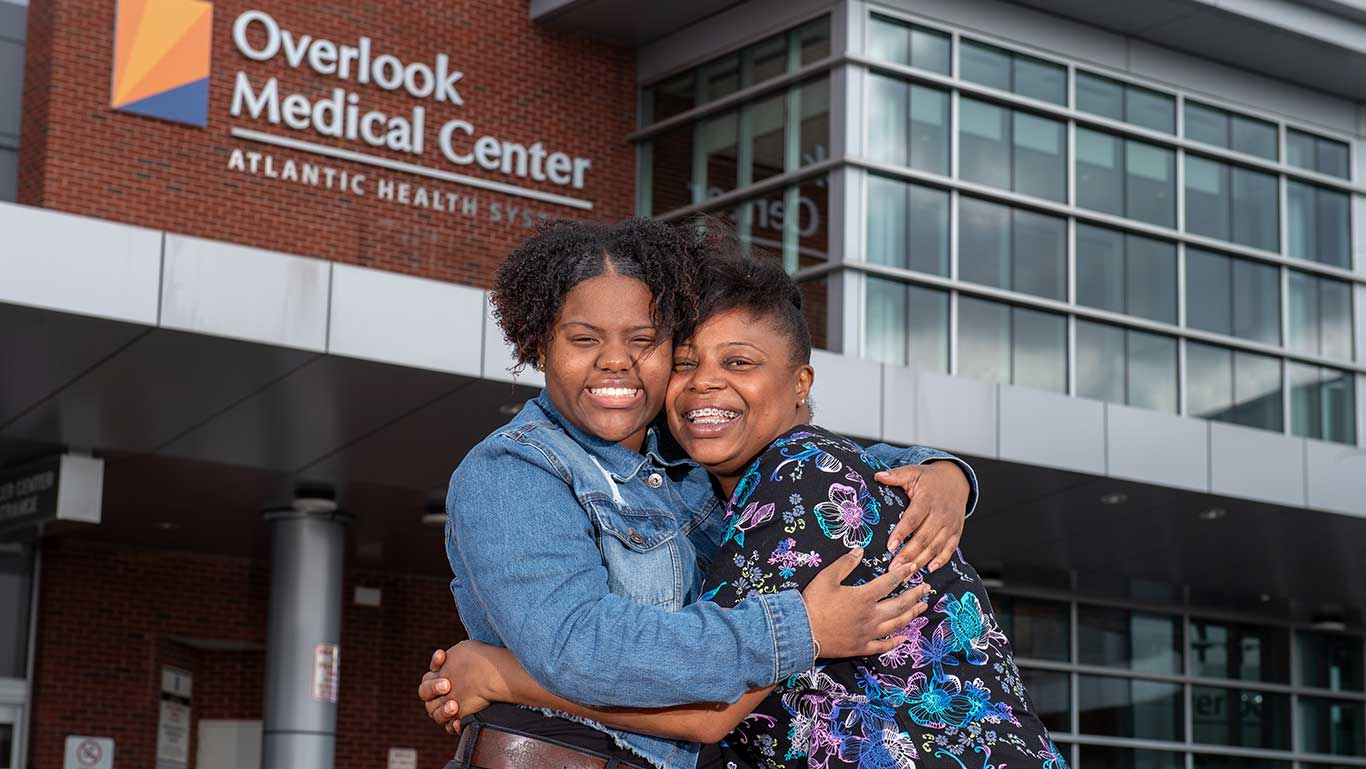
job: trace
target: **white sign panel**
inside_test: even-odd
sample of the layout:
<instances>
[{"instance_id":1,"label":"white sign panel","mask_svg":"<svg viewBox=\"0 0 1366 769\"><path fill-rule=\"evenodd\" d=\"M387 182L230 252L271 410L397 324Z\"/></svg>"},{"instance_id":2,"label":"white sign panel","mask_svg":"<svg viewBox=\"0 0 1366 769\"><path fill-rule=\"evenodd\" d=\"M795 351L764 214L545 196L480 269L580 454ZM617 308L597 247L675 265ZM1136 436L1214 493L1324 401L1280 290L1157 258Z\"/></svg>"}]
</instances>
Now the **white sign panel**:
<instances>
[{"instance_id":1,"label":"white sign panel","mask_svg":"<svg viewBox=\"0 0 1366 769\"><path fill-rule=\"evenodd\" d=\"M112 769L115 744L113 738L80 736L74 735L66 737L65 748L64 769Z\"/></svg>"},{"instance_id":2,"label":"white sign panel","mask_svg":"<svg viewBox=\"0 0 1366 769\"><path fill-rule=\"evenodd\" d=\"M395 748L389 748L388 756L387 769L417 769L417 750L410 748Z\"/></svg>"},{"instance_id":3,"label":"white sign panel","mask_svg":"<svg viewBox=\"0 0 1366 769\"><path fill-rule=\"evenodd\" d=\"M191 707L173 699L163 699L161 703L158 734L157 757L157 768L162 769L173 769L177 767L185 767L188 763L190 737Z\"/></svg>"},{"instance_id":4,"label":"white sign panel","mask_svg":"<svg viewBox=\"0 0 1366 769\"><path fill-rule=\"evenodd\" d=\"M313 698L319 701L336 703L338 699L339 661L339 647L335 644L317 644L315 648L313 686Z\"/></svg>"}]
</instances>

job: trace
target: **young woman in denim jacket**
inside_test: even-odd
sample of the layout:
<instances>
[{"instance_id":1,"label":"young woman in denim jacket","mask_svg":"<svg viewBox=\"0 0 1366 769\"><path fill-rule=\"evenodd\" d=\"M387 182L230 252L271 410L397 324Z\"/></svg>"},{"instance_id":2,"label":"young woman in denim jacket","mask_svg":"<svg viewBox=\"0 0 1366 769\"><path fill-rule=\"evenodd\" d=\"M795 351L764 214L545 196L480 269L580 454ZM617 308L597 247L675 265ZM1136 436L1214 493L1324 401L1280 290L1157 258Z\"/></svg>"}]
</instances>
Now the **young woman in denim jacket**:
<instances>
[{"instance_id":1,"label":"young woman in denim jacket","mask_svg":"<svg viewBox=\"0 0 1366 769\"><path fill-rule=\"evenodd\" d=\"M879 603L916 565L900 564L871 585L853 588L838 585L855 561L837 564L801 592L790 590L754 597L729 610L701 601L702 575L723 537L722 507L706 473L673 446L666 431L652 426L660 412L671 368L671 333L694 310L695 299L683 230L635 219L618 226L553 223L518 249L499 271L491 297L495 313L521 364L532 364L546 374L546 389L515 418L471 450L452 476L448 495L447 554L454 576L451 589L470 638L509 649L545 689L577 702L616 707L660 707L700 701L734 702L749 690L772 685L811 667L818 647L834 656L884 652L897 642L882 639L922 610L912 593ZM626 748L619 757L668 769L693 769L699 745L691 740L660 738L508 708L493 708L480 719L607 753ZM918 485L917 498L937 506L938 540L921 542L914 557L943 560L957 538L971 485L950 461L902 472L901 482ZM915 465L952 456L922 448L899 452L883 445L872 449L890 465Z\"/></svg>"},{"instance_id":2,"label":"young woman in denim jacket","mask_svg":"<svg viewBox=\"0 0 1366 769\"><path fill-rule=\"evenodd\" d=\"M899 645L885 652L827 660L772 687L756 688L731 705L701 705L633 712L590 709L551 695L525 674L507 651L469 642L452 650L458 705L468 714L495 700L541 705L657 735L721 743L703 752L708 769L1066 769L1066 765L1029 702L1007 640L996 623L982 580L958 552L942 570L918 572L910 584L932 589L931 610L894 632ZM729 496L722 546L705 582L703 599L729 608L786 589L808 587L822 565L840 561L866 547L885 548L894 517L906 508L905 496L873 479L886 465L852 441L810 424L810 336L800 311L801 293L779 265L732 254L707 259L698 328L678 341L665 410L672 432ZM864 556L848 576L860 583L888 574L891 557Z\"/></svg>"}]
</instances>

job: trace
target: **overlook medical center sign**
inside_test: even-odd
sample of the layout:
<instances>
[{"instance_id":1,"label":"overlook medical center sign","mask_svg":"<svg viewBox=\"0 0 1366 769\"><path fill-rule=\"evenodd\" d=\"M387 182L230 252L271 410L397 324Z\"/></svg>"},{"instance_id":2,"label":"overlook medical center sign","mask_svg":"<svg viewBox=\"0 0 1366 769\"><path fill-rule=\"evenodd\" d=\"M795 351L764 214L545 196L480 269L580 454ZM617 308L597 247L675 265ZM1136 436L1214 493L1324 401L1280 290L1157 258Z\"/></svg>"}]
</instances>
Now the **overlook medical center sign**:
<instances>
[{"instance_id":1,"label":"overlook medical center sign","mask_svg":"<svg viewBox=\"0 0 1366 769\"><path fill-rule=\"evenodd\" d=\"M327 93L288 92L278 77L259 78L244 68L234 72L230 115L275 128L270 133L236 125L229 131L236 138L578 209L592 209L593 203L572 193L583 189L593 161L535 142L527 144L480 132L470 120L449 114L466 106L462 93L465 77L445 52L420 61L405 61L385 51L364 35L342 43L285 28L268 12L250 9L236 17L231 28L234 49L249 62L279 61L293 69L304 69L340 82ZM468 216L473 198L355 172L289 160L238 149L229 157L230 170L340 190L357 195L375 194L398 203L452 211L460 206ZM367 90L403 93L416 102L399 115L372 108L366 102ZM506 182L461 173L472 166L506 178ZM533 182L565 188L564 194L523 186L518 182ZM356 145L351 148L309 141L315 135ZM413 157L408 161L367 152L372 147ZM304 134L298 138L278 134L280 128ZM511 220L516 210L509 206L505 216Z\"/></svg>"}]
</instances>

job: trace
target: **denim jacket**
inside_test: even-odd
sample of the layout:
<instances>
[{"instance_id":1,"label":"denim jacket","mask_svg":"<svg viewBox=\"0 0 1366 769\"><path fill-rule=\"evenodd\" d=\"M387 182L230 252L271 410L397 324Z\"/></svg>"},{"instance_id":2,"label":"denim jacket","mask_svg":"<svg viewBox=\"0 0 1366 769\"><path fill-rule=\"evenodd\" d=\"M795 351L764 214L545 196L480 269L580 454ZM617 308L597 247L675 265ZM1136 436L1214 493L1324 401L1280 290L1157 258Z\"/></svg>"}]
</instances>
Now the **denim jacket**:
<instances>
[{"instance_id":1,"label":"denim jacket","mask_svg":"<svg viewBox=\"0 0 1366 769\"><path fill-rule=\"evenodd\" d=\"M707 701L734 702L748 690L773 684L812 666L814 647L804 604L798 591L759 596L728 611L710 602L697 603L704 571L717 550L723 532L722 509L705 470L686 458L662 429L651 428L644 455L586 433L567 422L543 392L507 424L475 446L452 475L447 498L446 552L454 577L450 585L469 638L509 648L540 685L562 697L588 705L643 708ZM693 769L700 746L593 725L662 769ZM903 452L881 444L869 450L893 466L943 459L957 460L970 479L975 504L976 480L967 465L945 453L917 447Z\"/></svg>"}]
</instances>

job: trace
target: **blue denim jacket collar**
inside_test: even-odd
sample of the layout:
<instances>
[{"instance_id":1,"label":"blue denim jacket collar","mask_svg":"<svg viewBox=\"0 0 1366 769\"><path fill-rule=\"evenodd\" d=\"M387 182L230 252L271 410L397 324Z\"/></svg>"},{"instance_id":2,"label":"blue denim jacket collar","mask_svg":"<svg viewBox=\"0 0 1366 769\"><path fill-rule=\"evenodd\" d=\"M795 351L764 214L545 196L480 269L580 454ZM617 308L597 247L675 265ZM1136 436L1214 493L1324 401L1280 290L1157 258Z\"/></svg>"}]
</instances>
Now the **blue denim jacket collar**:
<instances>
[{"instance_id":1,"label":"blue denim jacket collar","mask_svg":"<svg viewBox=\"0 0 1366 769\"><path fill-rule=\"evenodd\" d=\"M662 419L658 419L648 428L643 454L624 447L619 444L588 433L575 425L554 406L545 389L531 402L552 421L583 447L596 462L618 482L626 482L638 475L647 461L653 461L656 465L666 467L690 467L694 465L669 434Z\"/></svg>"}]
</instances>

